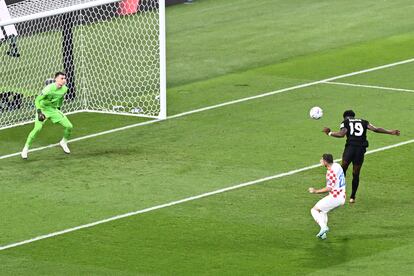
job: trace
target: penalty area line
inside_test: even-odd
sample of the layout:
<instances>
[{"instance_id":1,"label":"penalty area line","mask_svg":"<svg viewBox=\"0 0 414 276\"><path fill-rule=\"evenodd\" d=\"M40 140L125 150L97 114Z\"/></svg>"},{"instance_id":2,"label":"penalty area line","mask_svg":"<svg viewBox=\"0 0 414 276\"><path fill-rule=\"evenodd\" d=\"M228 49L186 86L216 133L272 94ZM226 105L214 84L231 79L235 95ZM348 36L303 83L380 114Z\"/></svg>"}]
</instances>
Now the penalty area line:
<instances>
[{"instance_id":1,"label":"penalty area line","mask_svg":"<svg viewBox=\"0 0 414 276\"><path fill-rule=\"evenodd\" d=\"M125 126L105 131L84 136L72 139L67 142L70 143L79 141L99 136L121 131L137 127L151 124L167 120L181 117L193 114L218 108L239 103L257 99L274 95L285 92L293 91L299 89L308 87L320 84L333 84L333 81L357 75L375 71L392 67L409 63L414 62L414 58L401 61L366 69L332 77L318 81L310 82L298 85L261 94L253 96L243 98L210 106L189 111L169 116L165 119L157 119ZM29 153L46 149L54 147L59 145L58 143L36 148L29 150ZM0 156L0 160L20 155L20 152Z\"/></svg>"},{"instance_id":2,"label":"penalty area line","mask_svg":"<svg viewBox=\"0 0 414 276\"><path fill-rule=\"evenodd\" d=\"M288 176L313 169L322 166L320 164L313 165L270 176L247 182L205 193L175 201L135 211L115 216L109 218L86 224L51 233L18 242L0 246L0 251L20 246L42 240L62 235L68 233L83 229L88 228L113 221L132 216L153 211L160 209L169 207L191 201L238 189L245 187ZM366 152L366 154L371 154L409 144L414 142L414 138L410 140L387 146L376 149ZM341 159L337 159L334 161L338 162Z\"/></svg>"},{"instance_id":3,"label":"penalty area line","mask_svg":"<svg viewBox=\"0 0 414 276\"><path fill-rule=\"evenodd\" d=\"M387 87L372 85L356 84L352 83L336 82L331 81L329 82L325 82L325 84L338 85L356 87L366 88L375 89L392 91L405 92L409 92L413 93L414 91L414 90L408 89L399 88Z\"/></svg>"}]
</instances>

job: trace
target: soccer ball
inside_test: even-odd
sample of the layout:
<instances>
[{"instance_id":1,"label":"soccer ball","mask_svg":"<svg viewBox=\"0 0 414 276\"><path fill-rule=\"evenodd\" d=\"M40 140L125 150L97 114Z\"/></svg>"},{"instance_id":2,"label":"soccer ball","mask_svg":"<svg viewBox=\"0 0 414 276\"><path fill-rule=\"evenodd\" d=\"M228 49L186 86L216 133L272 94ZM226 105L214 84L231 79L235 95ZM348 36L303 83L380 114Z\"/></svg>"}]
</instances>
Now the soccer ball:
<instances>
[{"instance_id":1,"label":"soccer ball","mask_svg":"<svg viewBox=\"0 0 414 276\"><path fill-rule=\"evenodd\" d=\"M314 106L316 107L312 107L309 113L309 114L312 119L320 119L323 115L323 111L320 107Z\"/></svg>"}]
</instances>

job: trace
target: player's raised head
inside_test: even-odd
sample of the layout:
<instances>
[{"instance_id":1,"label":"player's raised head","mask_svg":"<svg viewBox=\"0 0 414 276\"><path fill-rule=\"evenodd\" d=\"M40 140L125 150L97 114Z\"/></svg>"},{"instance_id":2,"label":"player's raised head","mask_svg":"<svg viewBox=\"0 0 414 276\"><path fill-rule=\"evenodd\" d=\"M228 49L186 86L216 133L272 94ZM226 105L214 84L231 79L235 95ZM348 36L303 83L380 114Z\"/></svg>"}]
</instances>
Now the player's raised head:
<instances>
[{"instance_id":1,"label":"player's raised head","mask_svg":"<svg viewBox=\"0 0 414 276\"><path fill-rule=\"evenodd\" d=\"M55 83L56 83L58 87L60 87L66 84L66 74L63 72L56 72L55 75Z\"/></svg>"},{"instance_id":2,"label":"player's raised head","mask_svg":"<svg viewBox=\"0 0 414 276\"><path fill-rule=\"evenodd\" d=\"M322 155L322 160L326 162L328 164L333 164L334 160L333 162L333 155L329 153L326 153Z\"/></svg>"},{"instance_id":3,"label":"player's raised head","mask_svg":"<svg viewBox=\"0 0 414 276\"><path fill-rule=\"evenodd\" d=\"M343 113L343 117L344 119L349 118L354 118L355 116L355 112L352 110L347 110Z\"/></svg>"},{"instance_id":4,"label":"player's raised head","mask_svg":"<svg viewBox=\"0 0 414 276\"><path fill-rule=\"evenodd\" d=\"M55 73L55 78L59 77L60 76L66 76L66 73L65 73L61 71Z\"/></svg>"}]
</instances>

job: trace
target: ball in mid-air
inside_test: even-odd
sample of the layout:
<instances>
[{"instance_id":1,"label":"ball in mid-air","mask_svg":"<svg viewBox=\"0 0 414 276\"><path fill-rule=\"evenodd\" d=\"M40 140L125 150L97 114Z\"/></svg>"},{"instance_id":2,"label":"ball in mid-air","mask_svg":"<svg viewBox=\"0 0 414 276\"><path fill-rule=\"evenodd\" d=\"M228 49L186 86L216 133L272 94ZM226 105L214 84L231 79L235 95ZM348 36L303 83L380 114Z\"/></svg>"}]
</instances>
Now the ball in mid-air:
<instances>
[{"instance_id":1,"label":"ball in mid-air","mask_svg":"<svg viewBox=\"0 0 414 276\"><path fill-rule=\"evenodd\" d=\"M316 107L312 107L309 113L309 114L312 119L320 119L323 115L323 111L320 107L314 106Z\"/></svg>"}]
</instances>

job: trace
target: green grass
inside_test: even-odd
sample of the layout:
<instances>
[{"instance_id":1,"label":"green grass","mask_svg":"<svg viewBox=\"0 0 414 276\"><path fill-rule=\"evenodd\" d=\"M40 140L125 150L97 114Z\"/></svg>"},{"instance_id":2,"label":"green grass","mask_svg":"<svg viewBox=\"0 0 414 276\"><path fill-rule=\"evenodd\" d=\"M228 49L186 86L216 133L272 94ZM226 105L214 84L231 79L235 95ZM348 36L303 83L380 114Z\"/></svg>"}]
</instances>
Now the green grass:
<instances>
[{"instance_id":1,"label":"green grass","mask_svg":"<svg viewBox=\"0 0 414 276\"><path fill-rule=\"evenodd\" d=\"M240 72L281 62L293 58L321 53L330 49L358 44L369 41L387 38L391 36L412 32L414 23L411 19L412 2L408 0L387 1L365 0L341 0L337 1L325 0L312 1L300 0L262 0L258 1L242 0L202 0L195 4L183 7L177 6L167 9L167 45L169 86L171 87L236 72Z\"/></svg>"},{"instance_id":2,"label":"green grass","mask_svg":"<svg viewBox=\"0 0 414 276\"><path fill-rule=\"evenodd\" d=\"M369 133L370 150L414 138L413 94L324 84L241 103L72 143L70 156L64 156L58 147L31 153L26 163L16 157L0 160L0 211L2 215L0 246L128 212L141 209L315 164L323 152L330 152L339 159L345 140L329 138L321 133L322 126L338 128L343 110L351 108L375 125L400 129L403 134L399 137ZM414 220L411 207L413 173L409 165L414 162L412 144L366 156L357 204L345 206L329 214L330 233L328 240L321 242L314 237L318 229L308 212L319 197L307 193L308 186L323 186L324 170L319 168L249 187L124 219L6 250L0 252L1 274L116 274L125 275L148 274L312 274L409 275L414 268L412 261L414 238L410 231ZM380 65L411 58L414 36L406 27L412 23L404 15L409 10L401 5L408 1L387 2L355 1L259 1L256 6L247 1L204 1L167 8L169 48L169 115ZM408 64L341 80L347 82L414 89L411 73L414 65ZM69 117L75 123L74 138L142 121L136 118L93 114L78 114ZM0 156L20 151L31 125L0 131ZM269 56L269 40L259 38L275 31L269 27L269 21L296 31L274 39L280 50ZM34 148L54 143L62 136L59 126L47 125L35 142ZM309 119L307 112L314 105L322 106L326 115L319 121ZM246 56L243 42L251 33L254 26L258 37L250 45L257 50ZM303 23L320 24L333 18L340 22L325 25L322 34L304 27ZM224 39L224 30L232 30L229 40L218 48L213 38ZM385 18L393 18L393 24L374 24L380 21L379 11L385 11ZM216 66L205 64L207 51ZM357 27L358 37L344 22ZM307 37L309 43L295 43ZM336 8L335 16L329 13Z\"/></svg>"}]
</instances>

